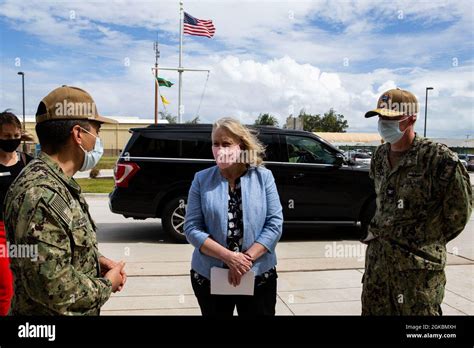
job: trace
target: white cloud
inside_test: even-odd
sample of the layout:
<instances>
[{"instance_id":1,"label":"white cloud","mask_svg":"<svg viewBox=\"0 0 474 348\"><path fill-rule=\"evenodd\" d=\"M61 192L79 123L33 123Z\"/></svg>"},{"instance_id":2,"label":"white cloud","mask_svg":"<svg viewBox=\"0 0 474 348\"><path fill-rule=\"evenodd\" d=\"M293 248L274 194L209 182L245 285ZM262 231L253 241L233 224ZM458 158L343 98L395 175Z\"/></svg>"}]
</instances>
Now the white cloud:
<instances>
[{"instance_id":1,"label":"white cloud","mask_svg":"<svg viewBox=\"0 0 474 348\"><path fill-rule=\"evenodd\" d=\"M231 114L251 123L260 112L272 112L283 123L288 113L298 113L302 107L309 112L322 113L332 107L345 115L354 131L376 131L374 121L363 119L363 113L374 107L380 93L396 86L413 90L424 101L424 88L430 84L435 88L430 95L430 129L440 135L447 132L460 136L472 130L473 91L473 61L459 61L459 67L453 67L452 58L459 57L472 42L473 6L470 1L432 1L428 2L396 1L261 1L186 1L186 10L197 17L213 19L217 29L216 37L212 40L185 37L185 66L212 69L200 115L202 120L211 121L218 117ZM79 85L89 90L96 99L100 112L110 115L132 115L151 118L153 110L153 82L150 71L153 60L152 39L137 38L128 29L160 30L161 39L162 66L177 66L178 1L145 1L19 2L7 1L0 4L0 14L10 27L26 33L42 47L48 48L55 53L48 57L24 57L27 71L27 105L33 114L39 100L51 89L62 84ZM12 60L8 57L2 64L1 107L19 105L20 84ZM187 119L193 118L198 106L206 77L203 73L185 72L184 77L184 99ZM397 34L397 28L404 30L415 22L428 26L438 23L448 23L444 29ZM162 92L172 103L170 110L176 113L177 89L176 85L170 89L163 88ZM164 76L177 83L177 73L161 72ZM390 32L381 32L388 26L392 26ZM457 122L446 121L455 115ZM343 66L344 59L348 60L350 66ZM131 66L123 65L128 57ZM434 61L437 67L428 68Z\"/></svg>"}]
</instances>

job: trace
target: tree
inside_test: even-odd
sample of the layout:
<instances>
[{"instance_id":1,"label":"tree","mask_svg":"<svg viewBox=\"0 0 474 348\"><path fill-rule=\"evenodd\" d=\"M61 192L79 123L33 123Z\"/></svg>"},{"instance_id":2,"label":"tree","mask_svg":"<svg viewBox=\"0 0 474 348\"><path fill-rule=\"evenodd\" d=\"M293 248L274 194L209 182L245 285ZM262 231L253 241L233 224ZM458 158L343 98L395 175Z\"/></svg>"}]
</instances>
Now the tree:
<instances>
[{"instance_id":1,"label":"tree","mask_svg":"<svg viewBox=\"0 0 474 348\"><path fill-rule=\"evenodd\" d=\"M276 117L270 114L266 113L259 115L254 124L257 125L261 125L278 126L278 121Z\"/></svg>"},{"instance_id":2,"label":"tree","mask_svg":"<svg viewBox=\"0 0 474 348\"><path fill-rule=\"evenodd\" d=\"M347 122L342 114L338 114L331 108L328 112L324 113L324 116L322 117L318 114L315 115L307 114L304 109L300 111L300 116L303 120L303 128L305 131L316 132L345 132L349 126Z\"/></svg>"},{"instance_id":3,"label":"tree","mask_svg":"<svg viewBox=\"0 0 474 348\"><path fill-rule=\"evenodd\" d=\"M303 130L311 132L315 131L315 129L319 128L320 122L321 122L319 114L315 115L308 114L303 108L300 112L299 116L302 120L303 126Z\"/></svg>"},{"instance_id":4,"label":"tree","mask_svg":"<svg viewBox=\"0 0 474 348\"><path fill-rule=\"evenodd\" d=\"M161 111L159 113L161 119L167 120L170 124L174 124L177 123L177 117L172 115L172 114L166 111L165 112Z\"/></svg>"},{"instance_id":5,"label":"tree","mask_svg":"<svg viewBox=\"0 0 474 348\"><path fill-rule=\"evenodd\" d=\"M337 114L332 107L329 111L324 114L324 117L321 118L321 122L320 131L325 132L346 132L346 130L349 126L347 120L344 120L344 116L341 114Z\"/></svg>"},{"instance_id":6,"label":"tree","mask_svg":"<svg viewBox=\"0 0 474 348\"><path fill-rule=\"evenodd\" d=\"M187 124L198 124L200 121L199 116L196 116L195 118L189 121L184 122Z\"/></svg>"}]
</instances>

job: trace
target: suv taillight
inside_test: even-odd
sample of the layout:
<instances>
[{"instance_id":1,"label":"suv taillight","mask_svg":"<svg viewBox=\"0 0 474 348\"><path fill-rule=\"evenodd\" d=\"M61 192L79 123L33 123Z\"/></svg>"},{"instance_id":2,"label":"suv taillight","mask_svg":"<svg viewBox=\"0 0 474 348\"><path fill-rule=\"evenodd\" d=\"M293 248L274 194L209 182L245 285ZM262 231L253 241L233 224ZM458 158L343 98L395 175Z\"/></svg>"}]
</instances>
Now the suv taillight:
<instances>
[{"instance_id":1,"label":"suv taillight","mask_svg":"<svg viewBox=\"0 0 474 348\"><path fill-rule=\"evenodd\" d=\"M115 185L118 187L124 187L124 188L128 187L129 182L134 175L140 170L140 168L136 163L130 162L127 162L123 163L117 163L114 170Z\"/></svg>"}]
</instances>

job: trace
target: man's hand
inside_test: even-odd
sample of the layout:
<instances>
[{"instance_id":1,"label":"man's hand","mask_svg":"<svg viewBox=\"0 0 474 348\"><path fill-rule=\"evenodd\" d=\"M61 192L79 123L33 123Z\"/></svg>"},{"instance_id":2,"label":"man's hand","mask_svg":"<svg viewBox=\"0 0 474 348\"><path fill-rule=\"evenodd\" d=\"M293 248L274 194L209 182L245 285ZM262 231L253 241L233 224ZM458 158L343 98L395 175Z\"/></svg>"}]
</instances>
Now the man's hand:
<instances>
[{"instance_id":1,"label":"man's hand","mask_svg":"<svg viewBox=\"0 0 474 348\"><path fill-rule=\"evenodd\" d=\"M102 255L99 259L99 263L100 267L101 275L103 277L111 270L116 267L121 263L117 262L116 262L103 256ZM117 291L121 291L127 280L127 276L124 268L123 266L121 272L122 282L117 289ZM125 265L124 261L123 264Z\"/></svg>"},{"instance_id":2,"label":"man's hand","mask_svg":"<svg viewBox=\"0 0 474 348\"><path fill-rule=\"evenodd\" d=\"M118 263L112 260L107 258L107 257L102 256L99 258L99 262L101 274L103 276L115 266L118 264Z\"/></svg>"},{"instance_id":3,"label":"man's hand","mask_svg":"<svg viewBox=\"0 0 474 348\"><path fill-rule=\"evenodd\" d=\"M103 276L108 279L112 282L112 290L114 293L121 290L118 289L122 289L124 282L122 275L123 269L125 265L125 264L122 260L118 263Z\"/></svg>"}]
</instances>

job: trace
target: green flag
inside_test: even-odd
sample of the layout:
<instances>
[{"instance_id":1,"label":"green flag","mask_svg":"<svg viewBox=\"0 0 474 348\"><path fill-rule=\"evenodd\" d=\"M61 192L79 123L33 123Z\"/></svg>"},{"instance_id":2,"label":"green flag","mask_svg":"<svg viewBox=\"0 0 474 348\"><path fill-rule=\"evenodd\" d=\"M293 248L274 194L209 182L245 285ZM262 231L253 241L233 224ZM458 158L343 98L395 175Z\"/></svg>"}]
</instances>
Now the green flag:
<instances>
[{"instance_id":1,"label":"green flag","mask_svg":"<svg viewBox=\"0 0 474 348\"><path fill-rule=\"evenodd\" d=\"M173 84L173 83L163 78L159 77L157 77L157 79L159 86L171 87Z\"/></svg>"}]
</instances>

